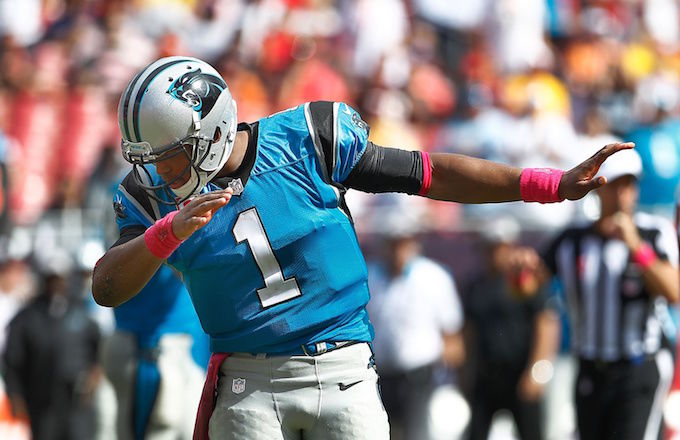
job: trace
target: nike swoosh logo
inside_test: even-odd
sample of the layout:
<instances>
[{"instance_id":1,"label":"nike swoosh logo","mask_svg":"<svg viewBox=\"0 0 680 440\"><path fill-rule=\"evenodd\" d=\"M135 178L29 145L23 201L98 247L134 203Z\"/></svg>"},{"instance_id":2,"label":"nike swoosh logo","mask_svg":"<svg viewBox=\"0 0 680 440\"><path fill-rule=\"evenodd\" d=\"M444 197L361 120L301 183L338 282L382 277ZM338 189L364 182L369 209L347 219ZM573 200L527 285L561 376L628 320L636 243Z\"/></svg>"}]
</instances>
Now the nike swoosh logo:
<instances>
[{"instance_id":1,"label":"nike swoosh logo","mask_svg":"<svg viewBox=\"0 0 680 440\"><path fill-rule=\"evenodd\" d=\"M340 391L344 391L353 386L363 381L361 380L348 384L339 383L339 387Z\"/></svg>"}]
</instances>

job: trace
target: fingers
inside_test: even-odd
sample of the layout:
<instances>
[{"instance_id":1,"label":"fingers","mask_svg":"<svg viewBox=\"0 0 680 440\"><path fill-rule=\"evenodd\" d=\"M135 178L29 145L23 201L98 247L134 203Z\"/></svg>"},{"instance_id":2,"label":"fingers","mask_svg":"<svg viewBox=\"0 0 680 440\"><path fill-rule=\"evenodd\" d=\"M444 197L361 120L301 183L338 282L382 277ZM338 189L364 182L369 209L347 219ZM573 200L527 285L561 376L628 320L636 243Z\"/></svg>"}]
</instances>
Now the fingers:
<instances>
[{"instance_id":1,"label":"fingers","mask_svg":"<svg viewBox=\"0 0 680 440\"><path fill-rule=\"evenodd\" d=\"M228 204L233 194L233 189L228 189L202 194L194 198L181 209L173 221L173 229L177 237L181 239L186 239L198 229L204 226L210 222L215 211Z\"/></svg>"},{"instance_id":2,"label":"fingers","mask_svg":"<svg viewBox=\"0 0 680 440\"><path fill-rule=\"evenodd\" d=\"M204 215L208 213L212 214L215 210L221 207L226 205L230 200L231 196L225 196L219 198L208 200L201 203L192 208L191 214L195 216L200 216Z\"/></svg>"},{"instance_id":3,"label":"fingers","mask_svg":"<svg viewBox=\"0 0 680 440\"><path fill-rule=\"evenodd\" d=\"M610 156L615 153L622 150L631 149L635 147L635 144L632 142L627 142L625 143L617 143L609 144L604 147L597 152L591 159L593 159L597 167L601 166L604 161Z\"/></svg>"},{"instance_id":4,"label":"fingers","mask_svg":"<svg viewBox=\"0 0 680 440\"><path fill-rule=\"evenodd\" d=\"M586 191L584 194L591 191L601 187L607 183L607 179L603 176L599 176L599 177L591 179L585 182L584 184Z\"/></svg>"},{"instance_id":5,"label":"fingers","mask_svg":"<svg viewBox=\"0 0 680 440\"><path fill-rule=\"evenodd\" d=\"M203 226L209 222L210 218L206 217L192 217L188 219L187 219L185 223L187 224L185 225L194 228L199 228Z\"/></svg>"},{"instance_id":6,"label":"fingers","mask_svg":"<svg viewBox=\"0 0 680 440\"><path fill-rule=\"evenodd\" d=\"M187 212L186 213L193 216L201 216L209 212L211 213L225 205L229 202L233 194L233 190L229 187L228 189L202 194L196 197L182 209Z\"/></svg>"}]
</instances>

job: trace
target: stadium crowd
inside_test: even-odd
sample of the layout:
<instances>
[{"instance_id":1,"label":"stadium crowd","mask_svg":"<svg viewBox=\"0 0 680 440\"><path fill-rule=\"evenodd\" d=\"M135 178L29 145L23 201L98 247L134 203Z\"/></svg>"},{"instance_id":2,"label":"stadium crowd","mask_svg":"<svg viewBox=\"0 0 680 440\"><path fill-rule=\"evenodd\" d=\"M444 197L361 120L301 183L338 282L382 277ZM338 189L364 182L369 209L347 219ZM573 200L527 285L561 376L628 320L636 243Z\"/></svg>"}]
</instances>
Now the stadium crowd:
<instances>
[{"instance_id":1,"label":"stadium crowd","mask_svg":"<svg viewBox=\"0 0 680 440\"><path fill-rule=\"evenodd\" d=\"M120 94L134 73L158 57L185 54L208 60L225 78L238 104L239 120L252 121L303 102L320 100L343 101L355 107L371 127L371 140L377 144L468 154L522 167L545 166L567 169L591 155L598 147L619 139L635 142L643 165L639 209L673 219L680 179L680 2L669 0L304 0L0 0L0 315L0 351L4 348L5 330L12 317L37 294L44 278L68 275L73 295L99 324L104 337L112 331L112 317L94 305L81 277L113 241L110 188L129 165L121 158L116 108ZM426 201L421 220L427 229L419 231L425 255L435 258L454 274L463 305L484 257L486 218L508 216L521 224L523 240L540 248L555 231L576 219L596 219L599 213L595 196L581 202L553 205L521 204L467 206ZM380 198L352 192L347 198L368 257L378 256L381 221ZM575 426L552 420L545 429L569 435ZM464 367L451 380L465 391L468 371ZM106 427L100 427L101 438L107 438ZM0 418L0 438L5 428Z\"/></svg>"}]
</instances>

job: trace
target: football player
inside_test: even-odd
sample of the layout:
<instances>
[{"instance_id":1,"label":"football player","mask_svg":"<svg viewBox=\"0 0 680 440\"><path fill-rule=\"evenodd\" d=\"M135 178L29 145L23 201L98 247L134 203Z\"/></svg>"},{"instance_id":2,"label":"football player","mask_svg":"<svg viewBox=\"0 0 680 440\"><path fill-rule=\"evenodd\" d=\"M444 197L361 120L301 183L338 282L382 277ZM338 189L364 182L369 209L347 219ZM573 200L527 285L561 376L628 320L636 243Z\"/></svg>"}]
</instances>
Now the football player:
<instances>
[{"instance_id":1,"label":"football player","mask_svg":"<svg viewBox=\"0 0 680 440\"><path fill-rule=\"evenodd\" d=\"M114 389L118 404L116 427L118 440L155 440L171 438L178 440L187 440L191 438L208 356L200 352L207 349L206 335L202 330L188 294L182 282L170 267L162 266L140 292L132 299L114 309L116 330L105 343L102 352L102 365ZM125 209L120 208L117 215L126 216Z\"/></svg>"},{"instance_id":2,"label":"football player","mask_svg":"<svg viewBox=\"0 0 680 440\"><path fill-rule=\"evenodd\" d=\"M444 200L471 203L498 202L518 200L548 202L577 199L606 181L593 178L603 161L618 150L633 148L632 144L610 144L572 170L522 169L454 154L429 154L382 147L368 141L369 128L356 111L342 102L308 102L252 123L237 124L236 104L219 72L203 61L187 57L160 58L137 74L122 94L118 111L124 157L134 166L116 194L128 213L117 218L121 237L99 262L93 274L93 294L99 305L117 306L135 295L164 263L181 272L205 331L210 335L212 356L194 438L231 439L388 439L389 427L380 398L370 345L374 333L365 309L368 298L366 267L343 196L348 187L369 192L403 192Z\"/></svg>"}]
</instances>

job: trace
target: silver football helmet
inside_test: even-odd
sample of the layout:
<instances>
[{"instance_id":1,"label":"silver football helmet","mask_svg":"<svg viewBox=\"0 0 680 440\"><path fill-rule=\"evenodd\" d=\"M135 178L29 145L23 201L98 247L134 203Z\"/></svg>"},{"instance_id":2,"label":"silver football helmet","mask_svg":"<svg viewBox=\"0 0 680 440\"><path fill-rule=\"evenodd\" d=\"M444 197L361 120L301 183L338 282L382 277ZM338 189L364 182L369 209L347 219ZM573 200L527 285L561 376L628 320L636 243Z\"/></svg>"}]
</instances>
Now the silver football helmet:
<instances>
[{"instance_id":1,"label":"silver football helmet","mask_svg":"<svg viewBox=\"0 0 680 440\"><path fill-rule=\"evenodd\" d=\"M214 68L205 62L191 57L174 56L159 59L146 67L133 78L122 95L118 107L118 121L122 139L122 152L125 159L132 164L134 177L152 198L164 204L178 204L196 194L221 170L232 152L236 131L236 105L224 80ZM154 185L146 165L179 154L187 154L190 163L182 174L160 185ZM178 188L170 188L187 172L191 173L189 180ZM156 193L161 189L172 202L165 201Z\"/></svg>"}]
</instances>

